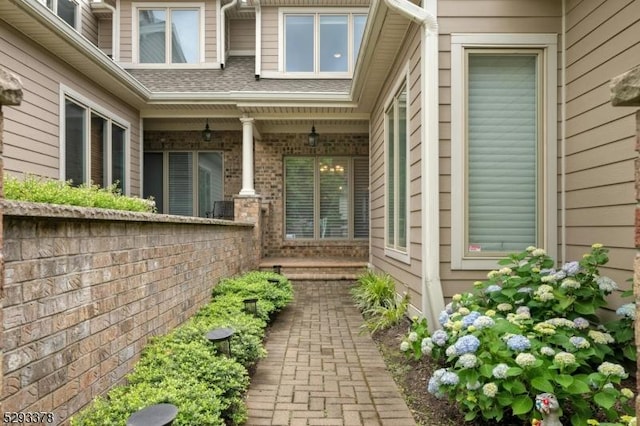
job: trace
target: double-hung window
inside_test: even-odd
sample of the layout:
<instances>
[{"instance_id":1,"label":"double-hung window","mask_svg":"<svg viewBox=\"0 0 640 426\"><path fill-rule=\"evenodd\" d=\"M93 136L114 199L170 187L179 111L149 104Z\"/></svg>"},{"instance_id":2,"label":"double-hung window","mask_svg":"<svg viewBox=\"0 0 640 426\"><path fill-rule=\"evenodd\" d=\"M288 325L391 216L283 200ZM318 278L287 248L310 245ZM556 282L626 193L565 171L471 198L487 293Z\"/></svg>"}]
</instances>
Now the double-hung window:
<instances>
[{"instance_id":1,"label":"double-hung window","mask_svg":"<svg viewBox=\"0 0 640 426\"><path fill-rule=\"evenodd\" d=\"M74 0L39 0L44 4L63 20L72 27L77 29L78 25L79 7L78 1Z\"/></svg>"},{"instance_id":2,"label":"double-hung window","mask_svg":"<svg viewBox=\"0 0 640 426\"><path fill-rule=\"evenodd\" d=\"M135 28L137 35L137 62L141 64L195 64L203 62L202 54L203 50L202 24L201 19L203 15L202 6L198 4L183 3L173 6L158 5L146 3L136 3L134 7L136 23Z\"/></svg>"},{"instance_id":3,"label":"double-hung window","mask_svg":"<svg viewBox=\"0 0 640 426\"><path fill-rule=\"evenodd\" d=\"M281 46L281 69L287 74L313 75L343 77L351 76L358 55L366 21L366 14L363 10L356 12L348 12L336 10L335 12L292 11L284 10L281 15L283 35Z\"/></svg>"},{"instance_id":4,"label":"double-hung window","mask_svg":"<svg viewBox=\"0 0 640 426\"><path fill-rule=\"evenodd\" d=\"M285 169L285 239L329 240L352 239L366 239L369 235L369 188L368 159L359 157L286 157L284 161Z\"/></svg>"},{"instance_id":5,"label":"double-hung window","mask_svg":"<svg viewBox=\"0 0 640 426\"><path fill-rule=\"evenodd\" d=\"M128 193L128 168L129 124L125 121L93 104L77 94L73 95L68 93L63 94L61 120L63 130L62 141L63 162L61 169L61 180L71 180L73 185L92 184L104 187L115 185L124 193Z\"/></svg>"},{"instance_id":6,"label":"double-hung window","mask_svg":"<svg viewBox=\"0 0 640 426\"><path fill-rule=\"evenodd\" d=\"M143 193L144 197L153 197L159 212L176 215L207 217L211 217L215 201L224 200L223 181L224 177L223 156L222 152L208 151L169 151L167 152L145 152L144 157L144 186Z\"/></svg>"},{"instance_id":7,"label":"double-hung window","mask_svg":"<svg viewBox=\"0 0 640 426\"><path fill-rule=\"evenodd\" d=\"M385 241L386 253L401 260L407 260L406 255L408 251L408 147L408 117L407 88L406 79L403 79L391 99L387 103L385 111L385 133L386 189L386 236Z\"/></svg>"},{"instance_id":8,"label":"double-hung window","mask_svg":"<svg viewBox=\"0 0 640 426\"><path fill-rule=\"evenodd\" d=\"M510 252L521 251L530 246L542 247L553 253L555 237L555 130L556 52L554 35L452 35L452 266L458 269L495 268L495 260Z\"/></svg>"}]
</instances>

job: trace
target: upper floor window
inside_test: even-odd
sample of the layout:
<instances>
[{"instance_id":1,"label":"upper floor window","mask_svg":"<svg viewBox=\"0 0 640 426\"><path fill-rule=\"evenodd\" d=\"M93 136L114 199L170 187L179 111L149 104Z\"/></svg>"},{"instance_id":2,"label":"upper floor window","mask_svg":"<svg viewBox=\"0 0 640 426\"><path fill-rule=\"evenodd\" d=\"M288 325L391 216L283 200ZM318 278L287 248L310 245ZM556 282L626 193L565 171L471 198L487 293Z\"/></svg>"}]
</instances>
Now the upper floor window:
<instances>
[{"instance_id":1,"label":"upper floor window","mask_svg":"<svg viewBox=\"0 0 640 426\"><path fill-rule=\"evenodd\" d=\"M41 0L47 7L53 11L63 20L67 23L74 28L77 28L78 19L79 13L78 14L79 3L74 0Z\"/></svg>"},{"instance_id":2,"label":"upper floor window","mask_svg":"<svg viewBox=\"0 0 640 426\"><path fill-rule=\"evenodd\" d=\"M63 126L62 139L62 157L61 178L65 180L71 180L74 185L89 184L95 184L104 187L115 185L126 193L128 176L127 157L127 151L129 134L128 123L101 109L79 95L64 93L61 118Z\"/></svg>"},{"instance_id":3,"label":"upper floor window","mask_svg":"<svg viewBox=\"0 0 640 426\"><path fill-rule=\"evenodd\" d=\"M136 8L137 24L137 62L143 64L194 64L203 62L202 51L201 18L202 14L201 6L190 4L181 4L175 7L158 6L146 4Z\"/></svg>"},{"instance_id":4,"label":"upper floor window","mask_svg":"<svg viewBox=\"0 0 640 426\"><path fill-rule=\"evenodd\" d=\"M327 75L345 77L351 75L358 55L366 21L366 14L351 12L320 13L310 12L293 12L283 11L282 16L282 24L284 36L282 46L282 70L288 74L304 74Z\"/></svg>"}]
</instances>

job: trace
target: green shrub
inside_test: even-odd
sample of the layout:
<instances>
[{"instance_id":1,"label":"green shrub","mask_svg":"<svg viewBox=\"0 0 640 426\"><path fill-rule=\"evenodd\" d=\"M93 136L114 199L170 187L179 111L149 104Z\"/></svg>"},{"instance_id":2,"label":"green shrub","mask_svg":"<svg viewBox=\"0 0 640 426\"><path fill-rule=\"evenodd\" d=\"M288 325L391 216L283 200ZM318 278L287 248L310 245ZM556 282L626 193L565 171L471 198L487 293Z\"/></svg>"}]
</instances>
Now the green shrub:
<instances>
[{"instance_id":1,"label":"green shrub","mask_svg":"<svg viewBox=\"0 0 640 426\"><path fill-rule=\"evenodd\" d=\"M75 188L70 181L65 182L56 180L42 178L30 175L26 176L24 180L20 180L15 177L5 175L4 186L5 199L9 200L24 201L64 205L69 205L141 212L155 212L155 205L149 200L133 197L124 196L116 185L112 185L106 188L102 188L97 185L81 185Z\"/></svg>"},{"instance_id":2,"label":"green shrub","mask_svg":"<svg viewBox=\"0 0 640 426\"><path fill-rule=\"evenodd\" d=\"M176 342L167 337L160 337L145 348L140 360L136 365L134 372L127 377L129 384L135 384L144 382L155 383L161 386L163 381L170 379L187 382L193 380L204 383L210 388L219 391L221 408L223 417L231 419L235 425L246 421L246 408L243 402L243 396L249 384L247 370L232 358L217 356L212 344L199 339L191 342Z\"/></svg>"},{"instance_id":3,"label":"green shrub","mask_svg":"<svg viewBox=\"0 0 640 426\"><path fill-rule=\"evenodd\" d=\"M179 426L225 426L221 415L222 409L220 402L220 389L212 388L201 382L194 380L169 378L160 382L142 382L129 386L120 386L113 389L109 392L106 398L97 398L90 407L71 419L71 426L89 426L124 425L130 415L142 409L155 404L164 403L174 404L178 409L178 414L172 425Z\"/></svg>"},{"instance_id":4,"label":"green shrub","mask_svg":"<svg viewBox=\"0 0 640 426\"><path fill-rule=\"evenodd\" d=\"M608 261L607 250L595 243L579 262L569 262L558 269L554 269L555 262L541 249L531 247L524 252L511 255L499 263L504 267L488 274L488 280L475 282L473 293L455 295L439 319L442 328L421 341L421 350L445 366L430 376L428 390L439 397L449 396L465 413L468 422L480 417L495 423L507 419L507 425L539 415L534 411L535 395L546 391L555 394L563 411L564 424L580 425L595 424L596 419L613 421L631 410L630 403L634 392L619 385L627 374L617 353L626 354L631 360L635 359L635 351L624 351L621 345L635 347L628 333L619 333L626 340L616 342L613 334L599 324L597 310L607 306L605 297L617 289L617 285L610 279L599 274L599 268ZM624 318L610 325L614 331L630 326L635 314L635 305L617 310Z\"/></svg>"},{"instance_id":5,"label":"green shrub","mask_svg":"<svg viewBox=\"0 0 640 426\"><path fill-rule=\"evenodd\" d=\"M409 298L406 294L398 301L396 297L395 281L388 275L383 275L370 271L366 271L358 277L357 285L351 289L351 293L356 305L362 312L365 318L363 326L372 332L388 328L398 323L404 319L406 314L409 302Z\"/></svg>"},{"instance_id":6,"label":"green shrub","mask_svg":"<svg viewBox=\"0 0 640 426\"><path fill-rule=\"evenodd\" d=\"M269 316L282 309L292 301L293 297L293 289L290 281L281 275L271 272L262 272L254 271L241 276L221 280L214 288L212 292L214 298L221 295L230 294L234 294L244 298L255 297L262 301L270 302L274 306L274 311L269 312ZM277 280L277 283L272 284L268 280L270 279ZM269 309L270 305L264 305L263 309Z\"/></svg>"}]
</instances>

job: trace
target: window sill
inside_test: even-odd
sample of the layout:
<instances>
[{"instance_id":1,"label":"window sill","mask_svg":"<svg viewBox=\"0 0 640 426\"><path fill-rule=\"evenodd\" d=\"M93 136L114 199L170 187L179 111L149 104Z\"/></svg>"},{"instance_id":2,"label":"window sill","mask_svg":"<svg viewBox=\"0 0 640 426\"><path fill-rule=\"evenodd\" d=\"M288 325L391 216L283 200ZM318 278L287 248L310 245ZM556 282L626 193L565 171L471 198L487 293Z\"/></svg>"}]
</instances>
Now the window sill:
<instances>
[{"instance_id":1,"label":"window sill","mask_svg":"<svg viewBox=\"0 0 640 426\"><path fill-rule=\"evenodd\" d=\"M386 256L404 263L408 265L410 265L411 261L410 256L408 252L403 252L393 249L389 248L385 248L384 252L385 256Z\"/></svg>"}]
</instances>

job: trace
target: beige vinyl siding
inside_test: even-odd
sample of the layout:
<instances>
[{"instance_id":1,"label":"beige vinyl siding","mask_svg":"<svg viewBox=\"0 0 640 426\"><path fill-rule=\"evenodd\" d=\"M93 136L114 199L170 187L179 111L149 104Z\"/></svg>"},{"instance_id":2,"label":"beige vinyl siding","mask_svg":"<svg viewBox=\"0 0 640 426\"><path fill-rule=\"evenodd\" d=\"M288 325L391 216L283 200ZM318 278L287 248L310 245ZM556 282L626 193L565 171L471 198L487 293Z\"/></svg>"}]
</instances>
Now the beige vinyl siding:
<instances>
[{"instance_id":1,"label":"beige vinyl siding","mask_svg":"<svg viewBox=\"0 0 640 426\"><path fill-rule=\"evenodd\" d=\"M81 34L89 40L93 45L98 45L98 20L92 11L88 0L82 0L79 2L80 6L80 18L81 24L80 30Z\"/></svg>"},{"instance_id":2,"label":"beige vinyl siding","mask_svg":"<svg viewBox=\"0 0 640 426\"><path fill-rule=\"evenodd\" d=\"M396 289L399 293L408 292L411 302L416 308L421 309L422 285L421 277L422 265L421 190L421 138L420 121L421 117L420 56L420 32L417 26L413 25L402 44L404 47L398 56L372 111L371 121L370 164L371 174L370 178L371 198L371 234L370 238L371 250L371 261L377 270L390 274L397 283ZM409 180L407 189L408 201L407 206L409 221L407 243L410 260L408 264L385 255L385 225L386 221L385 196L385 183L386 162L384 125L385 115L385 103L393 93L397 83L404 78L408 65L408 74L407 89L409 98L408 111L409 130L408 135L408 170Z\"/></svg>"},{"instance_id":3,"label":"beige vinyl siding","mask_svg":"<svg viewBox=\"0 0 640 426\"><path fill-rule=\"evenodd\" d=\"M274 7L263 7L261 10L262 21L261 22L262 27L261 44L261 69L264 71L278 71L278 8Z\"/></svg>"},{"instance_id":4,"label":"beige vinyl siding","mask_svg":"<svg viewBox=\"0 0 640 426\"><path fill-rule=\"evenodd\" d=\"M230 21L230 51L255 52L255 19L235 19Z\"/></svg>"},{"instance_id":5,"label":"beige vinyl siding","mask_svg":"<svg viewBox=\"0 0 640 426\"><path fill-rule=\"evenodd\" d=\"M444 297L448 299L455 294L470 291L474 281L486 278L487 271L472 271L452 270L451 265L451 97L451 33L561 33L561 2L554 0L440 0L438 4L439 44L439 79L440 89L439 93L440 111L440 213L440 275Z\"/></svg>"},{"instance_id":6,"label":"beige vinyl siding","mask_svg":"<svg viewBox=\"0 0 640 426\"><path fill-rule=\"evenodd\" d=\"M135 62L133 56L133 46L132 33L133 27L136 18L132 16L132 3L144 3L144 1L128 0L121 0L120 5L120 62L125 63L131 63ZM217 9L216 0L205 0L205 33L204 38L205 44L204 48L205 52L205 62L215 62L218 60L217 55L217 24L216 17ZM176 4L179 5L179 1L173 2L166 2L167 6ZM156 0L148 3L159 4Z\"/></svg>"},{"instance_id":7,"label":"beige vinyl siding","mask_svg":"<svg viewBox=\"0 0 640 426\"><path fill-rule=\"evenodd\" d=\"M566 53L566 117L566 239L568 259L578 258L595 241L611 248L609 265L601 271L626 288L626 280L631 277L634 254L634 209L636 204L634 186L636 127L635 116L636 108L612 107L609 100L609 80L640 63L640 2L632 0L607 1L601 0L577 1L570 0L566 7L567 48Z\"/></svg>"},{"instance_id":8,"label":"beige vinyl siding","mask_svg":"<svg viewBox=\"0 0 640 426\"><path fill-rule=\"evenodd\" d=\"M98 43L98 47L104 52L110 55L113 55L113 37L112 39L113 31L113 21L110 19L103 19L99 21Z\"/></svg>"},{"instance_id":9,"label":"beige vinyl siding","mask_svg":"<svg viewBox=\"0 0 640 426\"><path fill-rule=\"evenodd\" d=\"M28 173L58 179L60 160L59 118L60 108L60 82L111 113L116 114L129 122L130 160L128 172L131 179L131 194L140 195L140 152L139 147L140 133L138 112L111 96L107 90L102 89L89 79L82 77L73 69L6 26L0 26L0 41L4 47L0 54L0 62L4 68L19 76L23 84L24 100L20 106L3 108L4 121L4 168L6 172L17 175Z\"/></svg>"}]
</instances>

